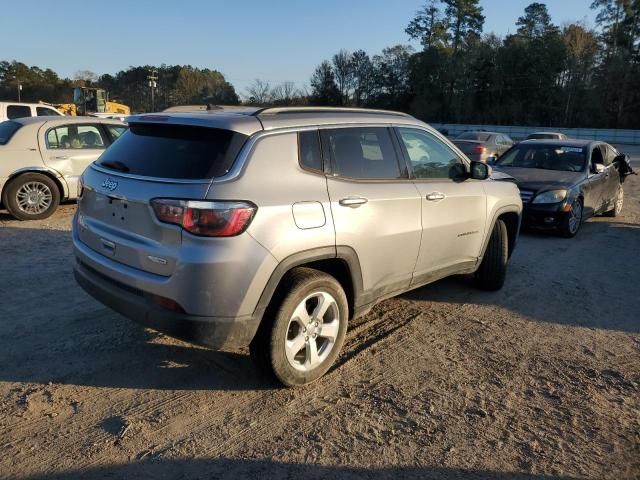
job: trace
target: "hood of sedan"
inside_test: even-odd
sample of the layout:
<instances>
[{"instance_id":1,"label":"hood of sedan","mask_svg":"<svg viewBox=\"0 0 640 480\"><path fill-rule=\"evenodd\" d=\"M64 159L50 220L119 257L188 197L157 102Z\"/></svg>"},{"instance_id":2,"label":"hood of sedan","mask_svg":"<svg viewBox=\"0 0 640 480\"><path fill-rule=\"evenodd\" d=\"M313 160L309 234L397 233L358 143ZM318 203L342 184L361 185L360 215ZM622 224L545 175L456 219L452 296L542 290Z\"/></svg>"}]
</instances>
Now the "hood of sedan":
<instances>
[{"instance_id":1,"label":"hood of sedan","mask_svg":"<svg viewBox=\"0 0 640 480\"><path fill-rule=\"evenodd\" d=\"M585 176L585 172L574 172L531 168L509 167L504 167L496 166L495 169L505 173L515 178L516 183L521 190L529 190L535 192L542 190L549 190L557 188L569 188L580 182Z\"/></svg>"}]
</instances>

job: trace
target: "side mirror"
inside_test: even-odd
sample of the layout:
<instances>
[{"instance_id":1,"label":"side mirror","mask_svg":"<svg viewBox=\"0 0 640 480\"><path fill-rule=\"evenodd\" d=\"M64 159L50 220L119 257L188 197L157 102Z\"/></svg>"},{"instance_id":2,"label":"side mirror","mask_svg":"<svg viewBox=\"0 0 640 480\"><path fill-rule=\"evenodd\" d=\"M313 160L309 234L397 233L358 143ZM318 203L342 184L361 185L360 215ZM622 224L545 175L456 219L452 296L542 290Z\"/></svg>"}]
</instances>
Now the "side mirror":
<instances>
[{"instance_id":1,"label":"side mirror","mask_svg":"<svg viewBox=\"0 0 640 480\"><path fill-rule=\"evenodd\" d=\"M470 171L470 178L478 180L485 180L489 177L490 173L490 168L486 163L476 161L472 161Z\"/></svg>"},{"instance_id":2,"label":"side mirror","mask_svg":"<svg viewBox=\"0 0 640 480\"><path fill-rule=\"evenodd\" d=\"M605 167L604 165L600 163L596 163L595 165L594 163L593 170L595 174L598 174L602 173L605 171Z\"/></svg>"}]
</instances>

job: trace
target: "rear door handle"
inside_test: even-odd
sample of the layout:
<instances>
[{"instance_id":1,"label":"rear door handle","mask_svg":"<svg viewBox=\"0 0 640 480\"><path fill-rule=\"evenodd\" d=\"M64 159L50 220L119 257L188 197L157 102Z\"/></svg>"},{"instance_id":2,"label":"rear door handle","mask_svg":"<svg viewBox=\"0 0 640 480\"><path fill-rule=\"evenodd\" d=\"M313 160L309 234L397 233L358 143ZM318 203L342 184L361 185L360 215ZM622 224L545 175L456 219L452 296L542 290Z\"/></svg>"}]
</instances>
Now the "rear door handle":
<instances>
[{"instance_id":1,"label":"rear door handle","mask_svg":"<svg viewBox=\"0 0 640 480\"><path fill-rule=\"evenodd\" d=\"M354 208L360 207L362 205L366 204L368 201L368 199L361 197L347 197L339 200L339 205Z\"/></svg>"},{"instance_id":2,"label":"rear door handle","mask_svg":"<svg viewBox=\"0 0 640 480\"><path fill-rule=\"evenodd\" d=\"M445 194L444 194L440 192L432 192L426 195L426 200L431 201L437 201L441 200L445 198Z\"/></svg>"},{"instance_id":3,"label":"rear door handle","mask_svg":"<svg viewBox=\"0 0 640 480\"><path fill-rule=\"evenodd\" d=\"M64 160L68 159L68 156L54 156L53 158L57 160Z\"/></svg>"}]
</instances>

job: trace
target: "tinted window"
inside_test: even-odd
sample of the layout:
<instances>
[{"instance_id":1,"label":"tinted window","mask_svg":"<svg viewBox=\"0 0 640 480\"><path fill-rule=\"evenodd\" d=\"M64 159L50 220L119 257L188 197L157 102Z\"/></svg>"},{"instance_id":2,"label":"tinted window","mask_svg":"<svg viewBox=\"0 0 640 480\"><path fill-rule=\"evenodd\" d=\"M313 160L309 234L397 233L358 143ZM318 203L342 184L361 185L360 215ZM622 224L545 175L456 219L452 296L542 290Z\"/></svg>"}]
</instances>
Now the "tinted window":
<instances>
[{"instance_id":1,"label":"tinted window","mask_svg":"<svg viewBox=\"0 0 640 480\"><path fill-rule=\"evenodd\" d=\"M322 171L322 158L318 132L316 131L299 132L299 153L301 165L307 168L319 171Z\"/></svg>"},{"instance_id":2,"label":"tinted window","mask_svg":"<svg viewBox=\"0 0 640 480\"><path fill-rule=\"evenodd\" d=\"M465 132L461 134L455 139L465 140L486 141L490 138L491 135L487 133L479 132Z\"/></svg>"},{"instance_id":3,"label":"tinted window","mask_svg":"<svg viewBox=\"0 0 640 480\"><path fill-rule=\"evenodd\" d=\"M36 107L36 110L37 116L59 116L62 115L58 112L50 108L44 107Z\"/></svg>"},{"instance_id":4,"label":"tinted window","mask_svg":"<svg viewBox=\"0 0 640 480\"><path fill-rule=\"evenodd\" d=\"M457 155L444 143L426 132L420 130L407 128L400 128L399 131L404 146L411 162L414 173L417 178L450 178L450 173L452 166L461 161Z\"/></svg>"},{"instance_id":5,"label":"tinted window","mask_svg":"<svg viewBox=\"0 0 640 480\"><path fill-rule=\"evenodd\" d=\"M400 169L388 128L371 128L350 128L327 130L328 141L334 161L334 174L346 177L364 179L392 179L401 177Z\"/></svg>"},{"instance_id":6,"label":"tinted window","mask_svg":"<svg viewBox=\"0 0 640 480\"><path fill-rule=\"evenodd\" d=\"M529 139L557 139L558 137L557 135L549 133L533 133L535 134L531 134L526 138Z\"/></svg>"},{"instance_id":7,"label":"tinted window","mask_svg":"<svg viewBox=\"0 0 640 480\"><path fill-rule=\"evenodd\" d=\"M202 179L221 176L228 172L247 138L245 135L228 130L178 125L132 123L130 127L99 159L97 163L103 167L138 175L162 178L189 179Z\"/></svg>"},{"instance_id":8,"label":"tinted window","mask_svg":"<svg viewBox=\"0 0 640 480\"><path fill-rule=\"evenodd\" d=\"M7 118L11 119L18 118L31 117L31 107L22 105L8 105L7 108Z\"/></svg>"},{"instance_id":9,"label":"tinted window","mask_svg":"<svg viewBox=\"0 0 640 480\"><path fill-rule=\"evenodd\" d=\"M501 167L537 168L550 170L571 171L578 172L584 170L586 159L586 148L581 147L538 144L533 143L531 144L522 144L509 150L506 154L499 158L496 164Z\"/></svg>"},{"instance_id":10,"label":"tinted window","mask_svg":"<svg viewBox=\"0 0 640 480\"><path fill-rule=\"evenodd\" d=\"M22 125L20 123L11 121L0 122L0 145L4 145L8 143L8 142L15 133L16 131L20 129Z\"/></svg>"},{"instance_id":11,"label":"tinted window","mask_svg":"<svg viewBox=\"0 0 640 480\"><path fill-rule=\"evenodd\" d=\"M106 125L107 128L111 136L114 141L118 138L127 130L127 126L111 125Z\"/></svg>"},{"instance_id":12,"label":"tinted window","mask_svg":"<svg viewBox=\"0 0 640 480\"><path fill-rule=\"evenodd\" d=\"M48 131L46 136L48 148L53 149L101 149L105 148L105 142L102 133L98 127L94 125L68 125L60 127L54 128Z\"/></svg>"}]
</instances>

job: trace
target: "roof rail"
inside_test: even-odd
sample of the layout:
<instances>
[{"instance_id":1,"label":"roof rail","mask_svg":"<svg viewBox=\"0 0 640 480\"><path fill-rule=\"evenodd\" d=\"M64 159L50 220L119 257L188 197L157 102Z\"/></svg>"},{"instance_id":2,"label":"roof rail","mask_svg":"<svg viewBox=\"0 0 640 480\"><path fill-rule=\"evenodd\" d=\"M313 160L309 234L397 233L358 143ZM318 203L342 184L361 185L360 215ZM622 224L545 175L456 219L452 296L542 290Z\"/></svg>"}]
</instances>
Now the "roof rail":
<instances>
[{"instance_id":1,"label":"roof rail","mask_svg":"<svg viewBox=\"0 0 640 480\"><path fill-rule=\"evenodd\" d=\"M393 115L414 118L410 115L403 112L375 109L358 108L348 107L267 107L261 108L252 113L253 116L257 116L263 114L275 115L282 114L305 113L325 113L348 114L358 113L384 115Z\"/></svg>"}]
</instances>

